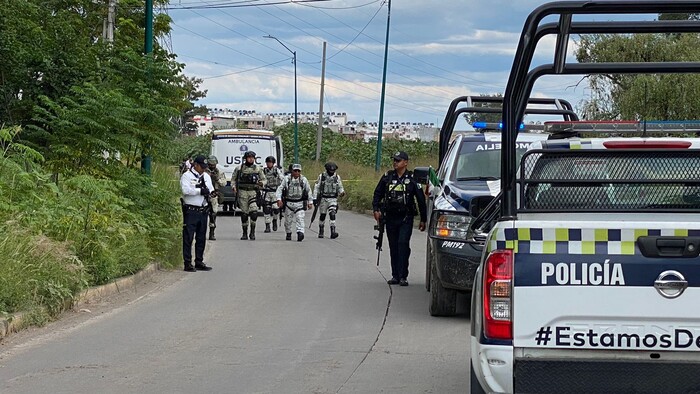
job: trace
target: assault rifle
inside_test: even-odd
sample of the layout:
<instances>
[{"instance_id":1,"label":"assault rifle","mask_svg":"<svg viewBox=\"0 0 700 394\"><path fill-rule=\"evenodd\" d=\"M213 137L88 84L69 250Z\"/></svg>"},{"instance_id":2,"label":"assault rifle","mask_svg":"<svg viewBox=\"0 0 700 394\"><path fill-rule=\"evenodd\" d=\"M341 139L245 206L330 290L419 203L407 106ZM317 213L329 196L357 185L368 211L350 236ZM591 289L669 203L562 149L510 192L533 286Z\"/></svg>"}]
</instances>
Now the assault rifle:
<instances>
[{"instance_id":1,"label":"assault rifle","mask_svg":"<svg viewBox=\"0 0 700 394\"><path fill-rule=\"evenodd\" d=\"M207 203L207 210L208 212L212 212L212 207L211 203L212 193L215 193L210 190L207 188L205 180L204 175L203 173L201 177L200 175L199 181L195 187L201 189L206 189L208 192L202 195Z\"/></svg>"},{"instance_id":2,"label":"assault rifle","mask_svg":"<svg viewBox=\"0 0 700 394\"><path fill-rule=\"evenodd\" d=\"M385 222L383 213L382 211L378 224L374 224L374 230L378 231L378 234L373 237L376 241L377 257L377 261L376 263L378 267L380 260L380 256L382 249L383 242L385 227Z\"/></svg>"},{"instance_id":3,"label":"assault rifle","mask_svg":"<svg viewBox=\"0 0 700 394\"><path fill-rule=\"evenodd\" d=\"M321 182L319 187L317 190L317 195L316 199L313 201L314 208L310 222L309 227L310 228L311 228L313 221L314 221L318 211L322 198L324 187L325 180L326 178L325 174L321 174Z\"/></svg>"}]
</instances>

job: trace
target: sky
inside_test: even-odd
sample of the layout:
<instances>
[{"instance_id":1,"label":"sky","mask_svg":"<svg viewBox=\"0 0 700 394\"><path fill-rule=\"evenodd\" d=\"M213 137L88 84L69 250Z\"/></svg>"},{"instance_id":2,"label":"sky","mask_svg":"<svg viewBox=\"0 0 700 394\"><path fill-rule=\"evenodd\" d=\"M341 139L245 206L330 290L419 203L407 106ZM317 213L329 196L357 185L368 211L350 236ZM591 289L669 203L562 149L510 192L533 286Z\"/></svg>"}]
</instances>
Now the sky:
<instances>
[{"instance_id":1,"label":"sky","mask_svg":"<svg viewBox=\"0 0 700 394\"><path fill-rule=\"evenodd\" d=\"M297 104L299 113L319 111L323 42L327 42L323 112L346 112L349 120L375 122L379 120L388 4L386 0L333 0L290 4L283 0L172 0L166 11L174 20L169 44L181 63L186 63L185 74L203 79L202 89L207 90L207 97L197 102L211 108L254 110L260 113L294 113L294 68L292 51L297 51ZM433 123L441 126L450 101L458 96L503 93L524 21L530 12L545 2L538 0L393 0L391 4L384 118L385 122ZM576 107L589 93L586 83L574 76L554 76L539 79L532 96L566 98ZM554 44L554 38L544 38L535 61L540 63L551 62ZM569 59L573 59L574 42L569 47Z\"/></svg>"}]
</instances>

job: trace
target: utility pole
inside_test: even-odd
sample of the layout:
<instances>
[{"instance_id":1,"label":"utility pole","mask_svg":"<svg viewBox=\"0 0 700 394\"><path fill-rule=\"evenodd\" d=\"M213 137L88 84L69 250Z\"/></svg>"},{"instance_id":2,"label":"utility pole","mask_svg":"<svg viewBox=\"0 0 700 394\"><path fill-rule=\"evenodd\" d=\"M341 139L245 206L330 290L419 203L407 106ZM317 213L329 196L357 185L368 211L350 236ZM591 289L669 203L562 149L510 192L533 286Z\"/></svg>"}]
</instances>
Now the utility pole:
<instances>
[{"instance_id":1,"label":"utility pole","mask_svg":"<svg viewBox=\"0 0 700 394\"><path fill-rule=\"evenodd\" d=\"M145 0L145 39L144 52L147 58L148 64L149 62L147 73L150 73L150 66L152 61L153 41L153 0ZM142 154L142 158L141 167L143 172L147 175L151 176L151 165L152 157L146 151L146 154ZM149 145L143 148L149 150Z\"/></svg>"},{"instance_id":2,"label":"utility pole","mask_svg":"<svg viewBox=\"0 0 700 394\"><path fill-rule=\"evenodd\" d=\"M390 19L391 0L388 0L388 6L387 23L385 47L384 58L382 83L380 103L380 107L378 131L377 151L375 165L375 171L378 172L381 166L382 140L383 119L386 84L387 62L388 54Z\"/></svg>"},{"instance_id":3,"label":"utility pole","mask_svg":"<svg viewBox=\"0 0 700 394\"><path fill-rule=\"evenodd\" d=\"M317 137L316 144L316 156L315 160L318 162L320 158L322 143L322 135L324 119L323 107L324 97L325 70L326 62L326 46L327 44L325 40L323 43L322 67L321 80L320 96L319 115Z\"/></svg>"},{"instance_id":4,"label":"utility pole","mask_svg":"<svg viewBox=\"0 0 700 394\"><path fill-rule=\"evenodd\" d=\"M107 43L112 44L114 40L115 15L115 13L117 0L109 0L108 9L108 14L106 19L103 25L103 38Z\"/></svg>"}]
</instances>

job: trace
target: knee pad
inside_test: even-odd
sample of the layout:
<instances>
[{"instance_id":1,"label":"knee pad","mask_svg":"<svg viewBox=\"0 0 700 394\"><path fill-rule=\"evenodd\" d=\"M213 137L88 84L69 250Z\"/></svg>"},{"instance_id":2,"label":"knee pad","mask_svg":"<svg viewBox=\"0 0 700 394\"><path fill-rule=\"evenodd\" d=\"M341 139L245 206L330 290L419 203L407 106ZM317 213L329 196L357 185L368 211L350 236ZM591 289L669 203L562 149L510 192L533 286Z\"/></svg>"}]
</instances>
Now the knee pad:
<instances>
[{"instance_id":1,"label":"knee pad","mask_svg":"<svg viewBox=\"0 0 700 394\"><path fill-rule=\"evenodd\" d=\"M263 211L264 215L270 215L272 211L270 206L268 205L264 205L263 207Z\"/></svg>"},{"instance_id":2,"label":"knee pad","mask_svg":"<svg viewBox=\"0 0 700 394\"><path fill-rule=\"evenodd\" d=\"M329 213L328 211L328 216L332 217L331 218L331 220L335 220L335 211L330 211Z\"/></svg>"},{"instance_id":3,"label":"knee pad","mask_svg":"<svg viewBox=\"0 0 700 394\"><path fill-rule=\"evenodd\" d=\"M241 214L241 219L242 223L246 224L248 221L248 216L249 218L248 214L244 213Z\"/></svg>"},{"instance_id":4,"label":"knee pad","mask_svg":"<svg viewBox=\"0 0 700 394\"><path fill-rule=\"evenodd\" d=\"M258 216L258 212L256 211L254 211L250 213L250 218L252 222L256 221Z\"/></svg>"},{"instance_id":5,"label":"knee pad","mask_svg":"<svg viewBox=\"0 0 700 394\"><path fill-rule=\"evenodd\" d=\"M278 208L272 208L272 213L275 217L276 216L280 213L280 209Z\"/></svg>"},{"instance_id":6,"label":"knee pad","mask_svg":"<svg viewBox=\"0 0 700 394\"><path fill-rule=\"evenodd\" d=\"M319 219L321 222L325 221L326 215L327 214L323 213L321 215L320 213Z\"/></svg>"}]
</instances>

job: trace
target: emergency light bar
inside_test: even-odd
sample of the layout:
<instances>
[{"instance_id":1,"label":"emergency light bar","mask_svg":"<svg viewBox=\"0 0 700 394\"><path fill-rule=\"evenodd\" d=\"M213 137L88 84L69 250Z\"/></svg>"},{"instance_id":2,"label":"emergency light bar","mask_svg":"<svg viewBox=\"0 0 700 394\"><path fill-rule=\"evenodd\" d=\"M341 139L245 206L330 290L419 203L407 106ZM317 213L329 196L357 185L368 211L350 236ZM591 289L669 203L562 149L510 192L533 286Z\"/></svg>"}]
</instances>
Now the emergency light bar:
<instances>
[{"instance_id":1,"label":"emergency light bar","mask_svg":"<svg viewBox=\"0 0 700 394\"><path fill-rule=\"evenodd\" d=\"M700 121L696 120L682 120L678 121L548 121L544 123L544 131L551 134L572 133L632 133L636 134L645 133L672 133L679 134L700 132Z\"/></svg>"},{"instance_id":2,"label":"emergency light bar","mask_svg":"<svg viewBox=\"0 0 700 394\"><path fill-rule=\"evenodd\" d=\"M497 123L495 122L489 122L480 121L472 123L472 127L476 129L500 130L504 127L502 122ZM530 130L543 130L544 126L542 125L528 124L527 127ZM527 126L523 123L521 123L519 129L524 130Z\"/></svg>"}]
</instances>

